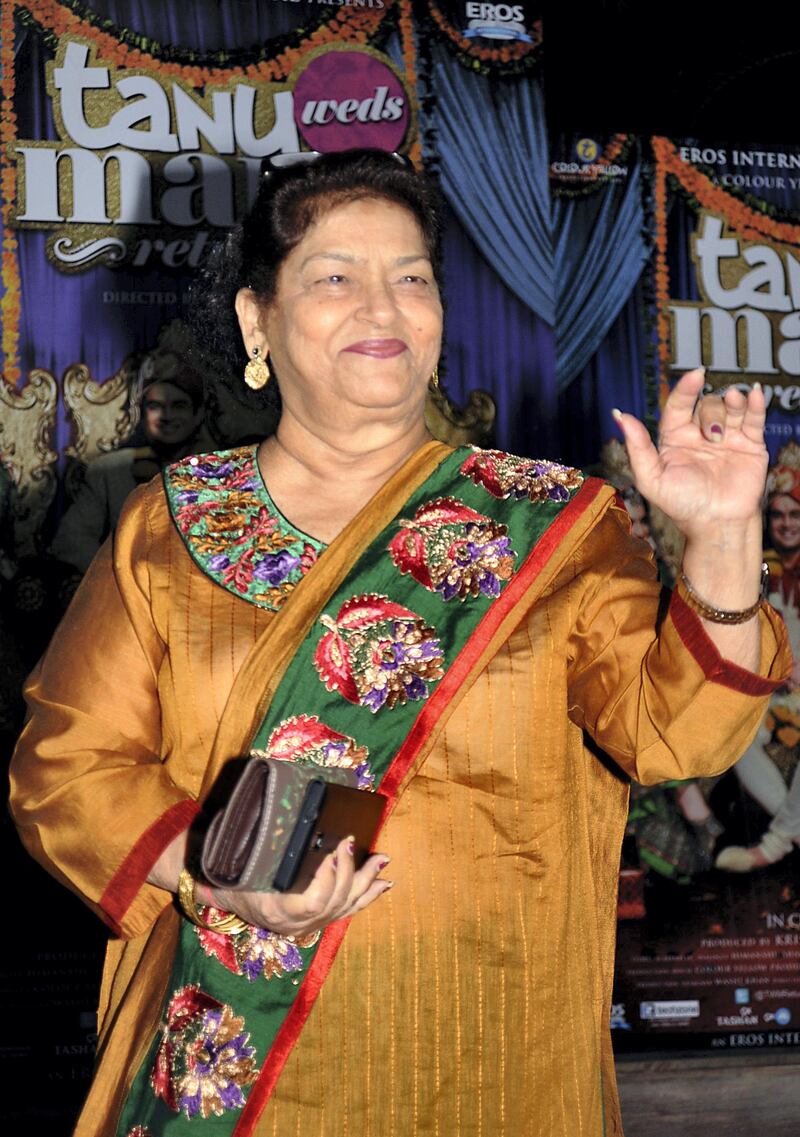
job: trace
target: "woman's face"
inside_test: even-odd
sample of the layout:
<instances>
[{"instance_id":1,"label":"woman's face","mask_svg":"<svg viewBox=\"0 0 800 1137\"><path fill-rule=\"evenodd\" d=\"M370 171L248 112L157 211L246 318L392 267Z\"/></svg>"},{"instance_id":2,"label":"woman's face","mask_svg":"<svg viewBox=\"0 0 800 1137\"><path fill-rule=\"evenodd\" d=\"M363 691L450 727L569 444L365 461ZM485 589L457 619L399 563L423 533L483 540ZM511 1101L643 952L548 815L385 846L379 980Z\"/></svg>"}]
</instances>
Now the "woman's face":
<instances>
[{"instance_id":1,"label":"woman's face","mask_svg":"<svg viewBox=\"0 0 800 1137\"><path fill-rule=\"evenodd\" d=\"M307 420L345 425L369 419L397 419L422 414L427 384L439 358L442 327L442 306L420 227L410 211L381 199L363 199L334 207L315 222L280 268L275 299L257 318L280 381L284 410ZM252 346L243 320L246 347Z\"/></svg>"},{"instance_id":2,"label":"woman's face","mask_svg":"<svg viewBox=\"0 0 800 1137\"><path fill-rule=\"evenodd\" d=\"M781 552L793 552L800 549L800 505L792 496L780 494L770 498L767 509L768 534L775 547Z\"/></svg>"}]
</instances>

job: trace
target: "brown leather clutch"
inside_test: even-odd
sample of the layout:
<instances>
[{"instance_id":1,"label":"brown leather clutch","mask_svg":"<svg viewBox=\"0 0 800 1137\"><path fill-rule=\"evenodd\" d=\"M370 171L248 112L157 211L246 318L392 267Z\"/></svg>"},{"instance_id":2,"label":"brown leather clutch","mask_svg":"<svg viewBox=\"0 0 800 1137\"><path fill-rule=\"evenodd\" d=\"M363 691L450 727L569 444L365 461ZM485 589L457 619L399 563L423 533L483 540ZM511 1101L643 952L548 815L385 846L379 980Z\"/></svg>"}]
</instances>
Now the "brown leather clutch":
<instances>
[{"instance_id":1,"label":"brown leather clutch","mask_svg":"<svg viewBox=\"0 0 800 1137\"><path fill-rule=\"evenodd\" d=\"M213 885L224 888L270 891L298 821L309 784L313 779L357 789L356 771L337 767L324 767L253 755L248 761L225 808L215 816L206 834L201 855L203 876Z\"/></svg>"}]
</instances>

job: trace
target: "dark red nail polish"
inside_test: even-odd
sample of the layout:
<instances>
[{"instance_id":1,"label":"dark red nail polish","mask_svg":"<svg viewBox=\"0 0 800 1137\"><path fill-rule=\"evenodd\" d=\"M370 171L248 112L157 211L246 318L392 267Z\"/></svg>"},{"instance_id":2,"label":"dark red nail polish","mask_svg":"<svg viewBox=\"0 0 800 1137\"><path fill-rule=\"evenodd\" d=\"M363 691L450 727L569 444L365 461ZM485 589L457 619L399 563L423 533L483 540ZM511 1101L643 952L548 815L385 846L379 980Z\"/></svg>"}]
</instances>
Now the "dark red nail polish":
<instances>
[{"instance_id":1,"label":"dark red nail polish","mask_svg":"<svg viewBox=\"0 0 800 1137\"><path fill-rule=\"evenodd\" d=\"M335 870L338 866L338 857L335 853L332 859L332 866Z\"/></svg>"},{"instance_id":2,"label":"dark red nail polish","mask_svg":"<svg viewBox=\"0 0 800 1137\"><path fill-rule=\"evenodd\" d=\"M347 849L348 853L352 856L355 851L355 843L354 839L350 839L347 845Z\"/></svg>"}]
</instances>

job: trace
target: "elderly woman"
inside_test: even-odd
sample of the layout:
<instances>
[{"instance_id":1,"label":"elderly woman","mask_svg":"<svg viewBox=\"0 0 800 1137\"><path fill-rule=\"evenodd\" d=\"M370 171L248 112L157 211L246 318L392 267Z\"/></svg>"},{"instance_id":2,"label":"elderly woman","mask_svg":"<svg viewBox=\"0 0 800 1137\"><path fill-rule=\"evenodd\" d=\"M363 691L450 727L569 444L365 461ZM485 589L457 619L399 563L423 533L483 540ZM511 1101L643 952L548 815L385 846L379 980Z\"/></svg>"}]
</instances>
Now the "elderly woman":
<instances>
[{"instance_id":1,"label":"elderly woman","mask_svg":"<svg viewBox=\"0 0 800 1137\"><path fill-rule=\"evenodd\" d=\"M664 409L660 451L637 420L618 414L641 492L670 515L686 534L685 575L662 620L650 548L635 538L609 487L555 463L442 445L427 436L422 413L440 352L442 328L436 219L429 186L390 156L354 151L267 176L220 277L235 303L253 385L280 382L282 413L277 433L257 446L183 460L133 496L112 543L102 549L27 692L32 713L14 768L14 813L28 849L93 908L113 929L101 994L98 1070L76 1133L124 1137L203 1133L332 1135L514 1132L569 1137L621 1132L609 1035L616 879L630 775L648 781L713 773L746 745L790 663L779 619L760 601L760 501L766 466L761 391L700 401L701 373L682 378ZM226 762L254 747L287 760L355 766L391 800L377 853L356 871L345 840L302 894L211 889L187 854L187 832Z\"/></svg>"}]
</instances>

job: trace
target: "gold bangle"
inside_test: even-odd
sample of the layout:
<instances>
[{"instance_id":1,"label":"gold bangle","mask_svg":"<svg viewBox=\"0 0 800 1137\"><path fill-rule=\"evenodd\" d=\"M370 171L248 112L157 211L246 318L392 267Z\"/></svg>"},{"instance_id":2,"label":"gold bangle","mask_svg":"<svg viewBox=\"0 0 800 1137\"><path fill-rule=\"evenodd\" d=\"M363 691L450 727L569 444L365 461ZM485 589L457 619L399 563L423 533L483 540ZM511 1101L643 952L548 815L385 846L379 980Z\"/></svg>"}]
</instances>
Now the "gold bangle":
<instances>
[{"instance_id":1,"label":"gold bangle","mask_svg":"<svg viewBox=\"0 0 800 1137\"><path fill-rule=\"evenodd\" d=\"M246 930L250 926L244 920L232 913L227 914L213 920L204 920L199 912L195 897L195 879L188 870L184 868L179 875L177 895L180 906L187 918L195 925L208 930L223 934L234 935Z\"/></svg>"},{"instance_id":2,"label":"gold bangle","mask_svg":"<svg viewBox=\"0 0 800 1137\"><path fill-rule=\"evenodd\" d=\"M678 588L688 607L701 617L711 622L726 625L736 625L744 623L751 619L757 614L763 603L763 597L759 596L758 600L748 608L741 610L728 610L716 608L706 603L696 592L683 571L681 571L679 581Z\"/></svg>"}]
</instances>

